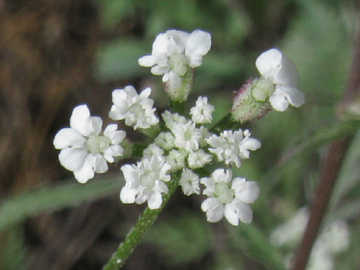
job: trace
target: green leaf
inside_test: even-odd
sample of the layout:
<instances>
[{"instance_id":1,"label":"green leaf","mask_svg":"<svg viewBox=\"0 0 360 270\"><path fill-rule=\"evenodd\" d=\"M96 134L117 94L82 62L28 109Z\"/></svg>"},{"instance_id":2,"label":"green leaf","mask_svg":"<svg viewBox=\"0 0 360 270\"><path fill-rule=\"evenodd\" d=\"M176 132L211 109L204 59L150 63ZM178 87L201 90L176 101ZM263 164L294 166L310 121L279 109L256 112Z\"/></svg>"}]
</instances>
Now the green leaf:
<instances>
[{"instance_id":1,"label":"green leaf","mask_svg":"<svg viewBox=\"0 0 360 270\"><path fill-rule=\"evenodd\" d=\"M360 121L348 121L344 122L336 122L326 126L319 126L314 130L307 130L305 134L301 135L294 139L294 140L288 148L288 149L282 156L280 160L281 164L285 162L304 151L308 150L312 150L320 146L328 143L336 139L349 135L353 134L360 129Z\"/></svg>"},{"instance_id":2,"label":"green leaf","mask_svg":"<svg viewBox=\"0 0 360 270\"><path fill-rule=\"evenodd\" d=\"M135 0L123 0L119 1L115 0L101 0L96 2L99 7L100 19L102 27L106 31L111 31L115 30L116 26L127 16L133 15L133 14L136 9L138 5Z\"/></svg>"},{"instance_id":3,"label":"green leaf","mask_svg":"<svg viewBox=\"0 0 360 270\"><path fill-rule=\"evenodd\" d=\"M360 201L358 200L350 202L349 202L343 205L337 209L331 217L335 219L352 220L358 218L360 214Z\"/></svg>"},{"instance_id":4,"label":"green leaf","mask_svg":"<svg viewBox=\"0 0 360 270\"><path fill-rule=\"evenodd\" d=\"M120 79L129 79L137 77L144 74L150 74L149 68L139 67L138 60L140 57L150 53L151 46L146 46L138 40L128 39L117 39L119 40L110 41L101 45L97 53L95 65L95 76L100 80L104 82L112 81ZM148 52L145 50L148 49Z\"/></svg>"},{"instance_id":5,"label":"green leaf","mask_svg":"<svg viewBox=\"0 0 360 270\"><path fill-rule=\"evenodd\" d=\"M146 240L160 246L166 257L166 260L169 265L184 263L188 263L200 258L212 247L209 236L211 234L203 218L198 216L196 213L187 212L181 214L174 218L166 222L164 221L157 223L146 236Z\"/></svg>"},{"instance_id":6,"label":"green leaf","mask_svg":"<svg viewBox=\"0 0 360 270\"><path fill-rule=\"evenodd\" d=\"M1 231L29 217L34 216L42 212L48 211L52 211L77 205L82 202L89 200L93 200L119 191L124 182L118 178L113 178L111 179L104 179L100 181L93 181L84 185L72 182L53 187L45 187L32 191L28 191L21 195L3 201L0 207L0 231Z\"/></svg>"},{"instance_id":7,"label":"green leaf","mask_svg":"<svg viewBox=\"0 0 360 270\"><path fill-rule=\"evenodd\" d=\"M285 266L283 262L283 259L280 253L276 248L272 246L267 237L258 229L253 224L249 225L241 224L237 229L231 228L230 231L233 234L234 244L245 253L250 257L270 270L276 269L279 270L286 270Z\"/></svg>"},{"instance_id":8,"label":"green leaf","mask_svg":"<svg viewBox=\"0 0 360 270\"><path fill-rule=\"evenodd\" d=\"M2 270L19 270L28 269L29 257L29 253L27 248L25 245L25 237L24 232L20 226L13 226L10 230L9 229L2 239L2 244L0 248L0 259Z\"/></svg>"},{"instance_id":9,"label":"green leaf","mask_svg":"<svg viewBox=\"0 0 360 270\"><path fill-rule=\"evenodd\" d=\"M347 27L344 18L350 18L352 15L349 8L336 12L332 9L318 1L306 0L308 1L297 1L301 8L299 14L290 27L288 36L286 35L283 48L287 56L295 63L300 75L300 87L305 93L306 99L313 104L323 105L321 110L328 111L329 109L334 111L335 107L339 100L343 95L343 91L350 65L352 46L353 42L351 42L353 33L351 28ZM343 13L339 17L339 12Z\"/></svg>"}]
</instances>

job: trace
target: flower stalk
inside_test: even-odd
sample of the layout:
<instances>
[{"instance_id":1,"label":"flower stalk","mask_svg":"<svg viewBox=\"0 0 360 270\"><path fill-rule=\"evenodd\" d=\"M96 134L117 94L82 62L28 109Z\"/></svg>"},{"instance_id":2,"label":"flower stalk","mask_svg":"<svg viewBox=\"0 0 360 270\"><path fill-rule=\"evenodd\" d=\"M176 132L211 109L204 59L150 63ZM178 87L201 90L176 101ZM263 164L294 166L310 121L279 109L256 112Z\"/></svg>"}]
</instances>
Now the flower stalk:
<instances>
[{"instance_id":1,"label":"flower stalk","mask_svg":"<svg viewBox=\"0 0 360 270\"><path fill-rule=\"evenodd\" d=\"M163 195L163 202L160 208L152 210L147 207L136 223L131 230L127 235L125 239L120 245L117 250L103 268L103 270L114 270L121 269L124 265L126 261L143 238L146 233L152 226L176 189L179 183L180 175L179 173L174 173L172 177L168 184L169 192Z\"/></svg>"},{"instance_id":2,"label":"flower stalk","mask_svg":"<svg viewBox=\"0 0 360 270\"><path fill-rule=\"evenodd\" d=\"M309 220L302 240L298 248L297 253L292 270L305 270L309 260L310 254L319 231L323 219L333 192L339 171L348 148L350 137L345 137L331 143L328 153L324 161L324 165L321 177L315 193L313 205L311 207ZM344 95L343 103L347 103L360 97L360 66L359 62L360 56L360 31L358 31L354 50L353 62L348 81L348 85Z\"/></svg>"}]
</instances>

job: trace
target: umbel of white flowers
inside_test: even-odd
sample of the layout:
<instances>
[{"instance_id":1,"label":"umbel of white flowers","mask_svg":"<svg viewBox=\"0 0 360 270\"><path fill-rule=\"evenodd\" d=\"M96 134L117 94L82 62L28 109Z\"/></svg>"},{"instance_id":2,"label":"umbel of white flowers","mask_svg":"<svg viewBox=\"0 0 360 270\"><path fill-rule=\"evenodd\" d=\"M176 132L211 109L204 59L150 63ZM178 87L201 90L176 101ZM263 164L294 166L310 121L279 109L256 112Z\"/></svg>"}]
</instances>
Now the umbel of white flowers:
<instances>
[{"instance_id":1,"label":"umbel of white flowers","mask_svg":"<svg viewBox=\"0 0 360 270\"><path fill-rule=\"evenodd\" d=\"M189 113L189 118L166 109L161 115L157 115L154 102L150 97L152 91L149 87L138 93L130 84L122 89L115 89L112 94L113 103L109 113L109 117L145 134L153 140L144 150L142 158L135 164L125 164L120 167L126 182L120 192L120 200L124 203L146 204L151 209L159 209L163 202L163 195L169 192L168 185L175 173L180 175L179 185L186 196L194 194L207 196L201 206L209 222L218 222L224 217L231 224L237 226L240 222L251 223L253 214L250 205L258 198L260 190L258 184L241 177L233 177L231 166L241 167L243 160L250 158L250 152L259 149L261 144L257 139L252 138L249 130L225 130L215 133L207 128L212 124L215 107L209 103L208 97L199 96ZM61 165L73 172L77 182L85 183L97 173L105 173L108 169L108 164L129 156L133 143L125 139L125 131L117 130L117 124L110 124L102 132L102 121L100 117L90 116L90 112L86 104L75 107L70 119L70 127L61 129L56 135L53 142L56 149L60 150L59 158ZM153 53L139 59L140 65L152 67L151 72L156 75L163 75L163 80L166 84L166 90L171 100L183 102L187 99L192 83L192 70L202 64L202 57L209 51L211 44L211 35L201 30L196 30L190 34L182 31L170 30L157 36L153 45ZM257 65L262 77L248 84L235 100L232 111L233 119L242 122L256 118L257 107L267 108L271 105L276 109L286 109L286 103L299 107L303 102L303 95L296 88L294 68L283 55L270 50L270 56L266 53L258 58ZM207 177L199 177L198 169L208 170L214 168ZM256 117L248 118L249 110ZM235 115L243 115L237 120ZM285 72L289 66L290 73Z\"/></svg>"}]
</instances>

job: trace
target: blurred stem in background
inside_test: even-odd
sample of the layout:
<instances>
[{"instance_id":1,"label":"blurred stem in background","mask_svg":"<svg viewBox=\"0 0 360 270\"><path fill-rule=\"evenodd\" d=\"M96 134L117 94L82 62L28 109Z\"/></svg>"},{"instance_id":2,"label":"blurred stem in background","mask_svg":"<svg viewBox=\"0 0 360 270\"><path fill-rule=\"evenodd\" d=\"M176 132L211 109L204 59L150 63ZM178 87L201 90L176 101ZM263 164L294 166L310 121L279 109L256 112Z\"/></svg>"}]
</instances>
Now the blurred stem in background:
<instances>
[{"instance_id":1,"label":"blurred stem in background","mask_svg":"<svg viewBox=\"0 0 360 270\"><path fill-rule=\"evenodd\" d=\"M319 231L327 209L337 178L351 139L351 137L347 136L331 143L326 157L325 158L323 168L317 188L315 193L314 198L310 212L309 220L302 240L298 248L294 263L293 270L302 270L306 269L313 246ZM354 50L352 67L351 68L347 86L344 96L342 107L346 108L350 104L360 98L360 29L358 29Z\"/></svg>"}]
</instances>

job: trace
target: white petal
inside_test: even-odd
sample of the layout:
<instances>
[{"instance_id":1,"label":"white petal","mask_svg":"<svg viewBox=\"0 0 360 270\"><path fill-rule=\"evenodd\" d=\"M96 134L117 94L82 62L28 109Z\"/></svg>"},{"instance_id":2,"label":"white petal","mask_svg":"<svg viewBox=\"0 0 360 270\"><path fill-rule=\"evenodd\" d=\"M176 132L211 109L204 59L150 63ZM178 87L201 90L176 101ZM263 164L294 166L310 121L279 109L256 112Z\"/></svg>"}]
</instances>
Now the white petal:
<instances>
[{"instance_id":1,"label":"white petal","mask_svg":"<svg viewBox=\"0 0 360 270\"><path fill-rule=\"evenodd\" d=\"M97 173L104 173L108 170L108 166L106 161L104 157L102 155L98 154L97 156L96 154L94 166L94 171Z\"/></svg>"},{"instance_id":2,"label":"white petal","mask_svg":"<svg viewBox=\"0 0 360 270\"><path fill-rule=\"evenodd\" d=\"M126 164L121 167L121 171L123 172L126 182L135 183L137 183L139 180L139 175L137 171L135 166L133 165Z\"/></svg>"},{"instance_id":3,"label":"white petal","mask_svg":"<svg viewBox=\"0 0 360 270\"><path fill-rule=\"evenodd\" d=\"M114 89L112 93L112 100L115 105L121 108L126 107L127 109L128 104L127 99L128 101L128 96L127 92L123 89Z\"/></svg>"},{"instance_id":4,"label":"white petal","mask_svg":"<svg viewBox=\"0 0 360 270\"><path fill-rule=\"evenodd\" d=\"M118 107L120 106L113 105L109 113L109 117L114 120L123 120L126 116L128 113L128 108L126 103L126 107L124 106Z\"/></svg>"},{"instance_id":5,"label":"white petal","mask_svg":"<svg viewBox=\"0 0 360 270\"><path fill-rule=\"evenodd\" d=\"M259 197L260 191L259 187L257 183L253 181L248 181L244 183L243 182L242 188L236 192L235 197L246 203L253 203ZM236 177L234 180L235 181Z\"/></svg>"},{"instance_id":6,"label":"white petal","mask_svg":"<svg viewBox=\"0 0 360 270\"><path fill-rule=\"evenodd\" d=\"M71 171L73 171L79 169L83 164L88 153L86 149L67 148L60 151L59 156L59 160L62 166L67 169Z\"/></svg>"},{"instance_id":7,"label":"white petal","mask_svg":"<svg viewBox=\"0 0 360 270\"><path fill-rule=\"evenodd\" d=\"M170 69L170 67L168 66L162 66L156 65L151 68L151 73L155 75L162 75L167 73Z\"/></svg>"},{"instance_id":8,"label":"white petal","mask_svg":"<svg viewBox=\"0 0 360 270\"><path fill-rule=\"evenodd\" d=\"M148 207L153 210L156 209L160 208L160 207L162 203L162 197L161 193L152 191L147 201Z\"/></svg>"},{"instance_id":9,"label":"white petal","mask_svg":"<svg viewBox=\"0 0 360 270\"><path fill-rule=\"evenodd\" d=\"M164 33L162 33L156 36L154 43L153 41L152 51L152 55L162 54L166 54L168 50L168 38L166 34Z\"/></svg>"},{"instance_id":10,"label":"white petal","mask_svg":"<svg viewBox=\"0 0 360 270\"><path fill-rule=\"evenodd\" d=\"M297 87L298 83L298 73L296 68L292 61L284 55L283 54L281 63L281 67L279 71L274 78L274 79L273 83L282 85L286 86Z\"/></svg>"},{"instance_id":11,"label":"white petal","mask_svg":"<svg viewBox=\"0 0 360 270\"><path fill-rule=\"evenodd\" d=\"M150 55L145 55L147 56L144 56L138 59L138 62L140 66L149 67L151 67L155 65L156 63L156 58L154 56Z\"/></svg>"},{"instance_id":12,"label":"white petal","mask_svg":"<svg viewBox=\"0 0 360 270\"><path fill-rule=\"evenodd\" d=\"M81 183L85 183L90 179L94 177L94 172L93 167L91 163L85 161L83 164L83 166L77 170L74 171L74 175L78 182Z\"/></svg>"},{"instance_id":13,"label":"white petal","mask_svg":"<svg viewBox=\"0 0 360 270\"><path fill-rule=\"evenodd\" d=\"M102 128L102 124L103 122L101 118L99 117L90 117L90 133L100 134L99 133L101 132Z\"/></svg>"},{"instance_id":14,"label":"white petal","mask_svg":"<svg viewBox=\"0 0 360 270\"><path fill-rule=\"evenodd\" d=\"M66 148L71 146L74 147L82 147L86 140L80 133L75 130L71 128L63 128L56 134L53 143L55 148L57 149L61 149Z\"/></svg>"},{"instance_id":15,"label":"white petal","mask_svg":"<svg viewBox=\"0 0 360 270\"><path fill-rule=\"evenodd\" d=\"M206 211L207 219L210 222L217 222L222 219L224 212L224 206L220 203L214 198L208 198L202 203L201 208L205 213Z\"/></svg>"},{"instance_id":16,"label":"white petal","mask_svg":"<svg viewBox=\"0 0 360 270\"><path fill-rule=\"evenodd\" d=\"M276 75L278 74L280 69L281 69L282 53L278 50L274 48L264 52L257 58L256 62L256 66L260 74L264 76L266 78L273 80Z\"/></svg>"},{"instance_id":17,"label":"white petal","mask_svg":"<svg viewBox=\"0 0 360 270\"><path fill-rule=\"evenodd\" d=\"M154 190L156 190L158 192L167 194L169 191L168 187L163 181L157 180L156 179L156 184L154 188Z\"/></svg>"},{"instance_id":18,"label":"white petal","mask_svg":"<svg viewBox=\"0 0 360 270\"><path fill-rule=\"evenodd\" d=\"M218 169L214 171L211 176L214 180L217 183L222 182L229 183L232 179L232 171L228 169Z\"/></svg>"},{"instance_id":19,"label":"white petal","mask_svg":"<svg viewBox=\"0 0 360 270\"><path fill-rule=\"evenodd\" d=\"M183 32L185 31L173 30L169 30L165 33L168 37L169 42L168 45L168 54L180 53L184 51L185 49L186 43L189 36L189 33Z\"/></svg>"},{"instance_id":20,"label":"white petal","mask_svg":"<svg viewBox=\"0 0 360 270\"><path fill-rule=\"evenodd\" d=\"M143 204L148 199L150 192L149 190L141 186L140 185L137 189L137 193L135 201L135 203L139 204Z\"/></svg>"},{"instance_id":21,"label":"white petal","mask_svg":"<svg viewBox=\"0 0 360 270\"><path fill-rule=\"evenodd\" d=\"M136 90L132 85L129 85L124 88L124 89L127 95L127 99L132 99L133 97L137 97L138 95L137 91Z\"/></svg>"},{"instance_id":22,"label":"white petal","mask_svg":"<svg viewBox=\"0 0 360 270\"><path fill-rule=\"evenodd\" d=\"M119 157L123 155L123 148L119 145L111 145L110 147L105 150L104 154L104 158L108 161L106 162L113 163L114 161L114 157Z\"/></svg>"},{"instance_id":23,"label":"white petal","mask_svg":"<svg viewBox=\"0 0 360 270\"><path fill-rule=\"evenodd\" d=\"M127 204L136 202L135 201L135 197L137 193L137 191L136 189L132 189L126 186L125 186L121 189L120 195L120 199L123 203Z\"/></svg>"},{"instance_id":24,"label":"white petal","mask_svg":"<svg viewBox=\"0 0 360 270\"><path fill-rule=\"evenodd\" d=\"M239 219L244 223L248 224L252 222L253 215L251 207L247 204L235 199L232 204L237 210L237 214Z\"/></svg>"},{"instance_id":25,"label":"white petal","mask_svg":"<svg viewBox=\"0 0 360 270\"><path fill-rule=\"evenodd\" d=\"M168 74L167 86L168 86L171 92L172 88L174 90L176 90L181 87L182 81L181 77L176 74L175 72L171 71Z\"/></svg>"},{"instance_id":26,"label":"white petal","mask_svg":"<svg viewBox=\"0 0 360 270\"><path fill-rule=\"evenodd\" d=\"M276 87L276 91L281 91L282 95L284 95L289 103L293 106L295 107L299 107L303 105L305 102L305 98L303 93L296 88L292 87L286 87L281 85L277 85Z\"/></svg>"},{"instance_id":27,"label":"white petal","mask_svg":"<svg viewBox=\"0 0 360 270\"><path fill-rule=\"evenodd\" d=\"M116 145L121 143L125 138L126 136L126 132L121 130L119 131L114 132L114 134L112 134L112 137L109 137L111 141L111 143Z\"/></svg>"},{"instance_id":28,"label":"white petal","mask_svg":"<svg viewBox=\"0 0 360 270\"><path fill-rule=\"evenodd\" d=\"M104 131L104 135L109 138L112 144L117 144L121 143L126 136L126 135L125 131L120 130L119 132L117 129L119 127L115 124L109 124Z\"/></svg>"},{"instance_id":29,"label":"white petal","mask_svg":"<svg viewBox=\"0 0 360 270\"><path fill-rule=\"evenodd\" d=\"M74 108L70 119L70 126L74 129L78 131L81 135L86 136L90 135L91 131L90 118L90 112L86 104L83 105L80 105Z\"/></svg>"},{"instance_id":30,"label":"white petal","mask_svg":"<svg viewBox=\"0 0 360 270\"><path fill-rule=\"evenodd\" d=\"M236 226L240 225L239 224L239 219L235 210L231 205L232 204L226 204L224 208L224 215L228 222L233 225Z\"/></svg>"},{"instance_id":31,"label":"white petal","mask_svg":"<svg viewBox=\"0 0 360 270\"><path fill-rule=\"evenodd\" d=\"M148 87L146 88L140 93L140 97L143 99L145 99L149 98L149 97L151 93L151 89L152 88Z\"/></svg>"},{"instance_id":32,"label":"white petal","mask_svg":"<svg viewBox=\"0 0 360 270\"><path fill-rule=\"evenodd\" d=\"M188 58L189 62L189 66L194 68L200 66L202 63L202 56L204 56L210 50L211 44L211 36L209 33L199 30L195 30L195 31L191 33L187 41L186 45L185 54Z\"/></svg>"},{"instance_id":33,"label":"white petal","mask_svg":"<svg viewBox=\"0 0 360 270\"><path fill-rule=\"evenodd\" d=\"M288 108L289 104L288 100L286 98L282 93L283 92L276 91L270 96L269 101L272 107L277 111L282 112L286 110Z\"/></svg>"}]
</instances>

